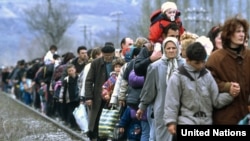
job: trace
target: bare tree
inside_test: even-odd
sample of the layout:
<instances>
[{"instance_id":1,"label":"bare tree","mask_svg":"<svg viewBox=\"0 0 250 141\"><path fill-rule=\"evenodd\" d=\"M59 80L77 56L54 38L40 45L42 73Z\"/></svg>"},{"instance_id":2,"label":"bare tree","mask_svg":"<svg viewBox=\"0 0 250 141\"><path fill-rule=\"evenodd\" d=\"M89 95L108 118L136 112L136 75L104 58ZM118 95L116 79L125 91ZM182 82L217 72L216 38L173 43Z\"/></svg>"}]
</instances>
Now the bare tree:
<instances>
[{"instance_id":1,"label":"bare tree","mask_svg":"<svg viewBox=\"0 0 250 141\"><path fill-rule=\"evenodd\" d=\"M51 2L51 0L47 0L47 2L46 3L42 3L35 5L35 6L25 10L24 11L25 16L24 17L27 24L31 31L36 35L39 40L40 38L40 43L41 45L44 49L46 52L49 48L49 46L53 44L59 46L57 47L62 47L59 45L63 38L64 34L69 27L75 22L76 18L71 12L68 3L60 3L56 1Z\"/></svg>"}]
</instances>

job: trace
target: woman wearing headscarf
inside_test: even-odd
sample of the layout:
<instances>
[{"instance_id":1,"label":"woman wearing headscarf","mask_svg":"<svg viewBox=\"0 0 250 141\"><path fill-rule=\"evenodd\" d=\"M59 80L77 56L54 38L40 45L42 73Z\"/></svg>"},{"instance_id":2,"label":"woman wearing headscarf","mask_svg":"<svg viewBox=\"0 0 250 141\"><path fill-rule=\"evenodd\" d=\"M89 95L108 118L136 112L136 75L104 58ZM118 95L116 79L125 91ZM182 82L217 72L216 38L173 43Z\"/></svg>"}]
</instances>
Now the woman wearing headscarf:
<instances>
[{"instance_id":1,"label":"woman wearing headscarf","mask_svg":"<svg viewBox=\"0 0 250 141\"><path fill-rule=\"evenodd\" d=\"M156 141L162 141L160 140L168 141L172 140L172 137L168 132L163 120L165 98L167 83L166 83L173 72L177 68L184 63L184 59L176 59L178 58L180 53L179 44L177 39L173 37L167 37L163 42L163 55L160 59L153 63L148 66L146 78L140 97L140 101L139 108L137 112L137 118L141 119L144 112L147 109L148 105L153 104L154 113L153 116L155 120L155 129Z\"/></svg>"}]
</instances>

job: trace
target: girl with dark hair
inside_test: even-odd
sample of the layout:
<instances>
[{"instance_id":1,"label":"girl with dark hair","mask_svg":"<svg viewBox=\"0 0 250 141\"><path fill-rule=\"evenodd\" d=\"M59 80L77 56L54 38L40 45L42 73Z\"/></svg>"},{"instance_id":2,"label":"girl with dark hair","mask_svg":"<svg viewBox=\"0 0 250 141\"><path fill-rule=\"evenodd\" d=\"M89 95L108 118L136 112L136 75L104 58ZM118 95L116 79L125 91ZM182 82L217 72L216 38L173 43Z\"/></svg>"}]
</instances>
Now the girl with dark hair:
<instances>
[{"instance_id":1,"label":"girl with dark hair","mask_svg":"<svg viewBox=\"0 0 250 141\"><path fill-rule=\"evenodd\" d=\"M215 26L213 26L208 33L208 35L207 35L209 39L210 39L213 44L214 47L212 51L214 51L218 49L221 49L222 48L221 35L221 26L219 25Z\"/></svg>"}]
</instances>

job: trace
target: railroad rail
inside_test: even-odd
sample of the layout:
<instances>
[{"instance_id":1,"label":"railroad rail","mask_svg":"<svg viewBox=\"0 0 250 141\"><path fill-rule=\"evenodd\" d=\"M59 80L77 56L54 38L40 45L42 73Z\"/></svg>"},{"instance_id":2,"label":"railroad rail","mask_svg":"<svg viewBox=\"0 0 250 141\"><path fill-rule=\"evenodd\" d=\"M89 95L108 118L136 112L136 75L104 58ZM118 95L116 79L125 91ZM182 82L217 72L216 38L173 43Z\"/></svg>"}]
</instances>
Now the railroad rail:
<instances>
[{"instance_id":1,"label":"railroad rail","mask_svg":"<svg viewBox=\"0 0 250 141\"><path fill-rule=\"evenodd\" d=\"M59 136L58 140L62 140L67 141L67 140L82 141L89 141L89 139L78 131L75 131L69 128L58 121L47 116L38 111L34 108L25 104L22 102L14 98L10 94L0 91L0 126L2 123L2 127L0 127L0 140L6 141L21 140L37 140L56 141L58 136ZM41 122L40 125L35 122ZM33 121L35 123L29 123ZM30 137L29 139L26 137ZM45 132L48 131L48 133Z\"/></svg>"}]
</instances>

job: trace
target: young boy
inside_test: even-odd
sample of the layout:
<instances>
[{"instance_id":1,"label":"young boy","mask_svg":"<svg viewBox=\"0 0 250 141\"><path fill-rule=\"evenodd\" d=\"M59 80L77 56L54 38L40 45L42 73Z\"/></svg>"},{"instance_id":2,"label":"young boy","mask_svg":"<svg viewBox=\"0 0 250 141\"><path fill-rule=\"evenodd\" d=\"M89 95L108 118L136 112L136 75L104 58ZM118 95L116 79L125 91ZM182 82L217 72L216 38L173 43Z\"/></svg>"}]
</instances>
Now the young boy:
<instances>
[{"instance_id":1,"label":"young boy","mask_svg":"<svg viewBox=\"0 0 250 141\"><path fill-rule=\"evenodd\" d=\"M111 97L111 95L113 91L117 78L120 72L121 67L125 64L125 60L121 58L118 58L112 61L113 72L111 72L110 77L103 85L102 88L102 98L107 101L109 101Z\"/></svg>"},{"instance_id":2,"label":"young boy","mask_svg":"<svg viewBox=\"0 0 250 141\"><path fill-rule=\"evenodd\" d=\"M47 97L48 93L47 92L47 84L42 80L41 79L40 85L41 85L38 92L39 93L41 104L40 102L41 108L41 112L44 114L46 114L46 103L48 95Z\"/></svg>"},{"instance_id":3,"label":"young boy","mask_svg":"<svg viewBox=\"0 0 250 141\"><path fill-rule=\"evenodd\" d=\"M119 122L119 133L120 133L125 136L122 136L128 140L126 141L139 141L141 140L142 130L141 122L136 117L136 110L132 108L129 106L127 106L127 107L123 113L121 118ZM144 114L142 119L141 120L147 121L147 119L146 114Z\"/></svg>"},{"instance_id":4,"label":"young boy","mask_svg":"<svg viewBox=\"0 0 250 141\"><path fill-rule=\"evenodd\" d=\"M79 91L77 83L78 81L78 75L77 75L75 66L72 64L68 64L67 68L67 74L68 74L63 80L62 86L60 92L59 98L59 102L64 103L62 102L66 103L66 109L63 111L65 112L67 116L66 119L66 123L69 124L72 129L77 129L78 127L77 125L74 117L73 114L74 109L79 105Z\"/></svg>"},{"instance_id":5,"label":"young boy","mask_svg":"<svg viewBox=\"0 0 250 141\"><path fill-rule=\"evenodd\" d=\"M22 81L20 83L20 90L22 94L22 99L24 103L30 106L31 106L32 102L32 95L31 97L32 93L32 83L31 79L26 78L26 75L22 76Z\"/></svg>"},{"instance_id":6,"label":"young boy","mask_svg":"<svg viewBox=\"0 0 250 141\"><path fill-rule=\"evenodd\" d=\"M163 31L163 28L168 26L171 22L175 22L179 27L179 36L183 34L184 30L184 28L182 25L181 19L179 17L181 12L177 11L177 7L175 3L173 2L164 2L161 7L161 11L159 10L153 13L150 18L151 20L151 25L149 29L149 34L148 38L150 41L150 42L154 43L158 42L162 43L163 39L161 36ZM160 13L160 14L157 13L161 12Z\"/></svg>"},{"instance_id":7,"label":"young boy","mask_svg":"<svg viewBox=\"0 0 250 141\"><path fill-rule=\"evenodd\" d=\"M176 133L176 124L196 125L200 124L207 125L212 125L212 116L213 108L221 108L226 105L232 102L233 98L229 93L219 93L217 84L214 79L210 72L205 68L205 62L207 55L205 48L198 42L194 42L187 48L186 53L187 56L186 61L183 66L180 66L177 71L173 73L168 82L165 100L164 115L164 120L169 132L172 134Z\"/></svg>"},{"instance_id":8,"label":"young boy","mask_svg":"<svg viewBox=\"0 0 250 141\"><path fill-rule=\"evenodd\" d=\"M57 54L57 46L53 45L51 45L49 50L44 57L44 61L45 65L49 64L54 63L55 59L54 61L53 55L56 54Z\"/></svg>"}]
</instances>

